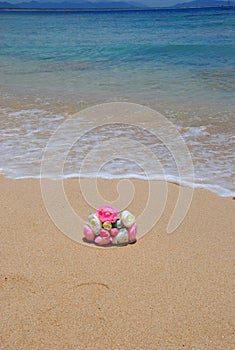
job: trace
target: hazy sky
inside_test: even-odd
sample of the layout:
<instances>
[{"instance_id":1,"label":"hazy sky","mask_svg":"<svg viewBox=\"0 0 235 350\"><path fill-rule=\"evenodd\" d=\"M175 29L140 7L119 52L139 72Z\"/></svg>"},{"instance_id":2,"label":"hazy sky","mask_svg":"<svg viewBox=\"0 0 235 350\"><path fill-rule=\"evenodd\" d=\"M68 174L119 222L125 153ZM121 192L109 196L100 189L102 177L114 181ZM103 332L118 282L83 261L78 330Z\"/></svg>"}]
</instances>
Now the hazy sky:
<instances>
[{"instance_id":1,"label":"hazy sky","mask_svg":"<svg viewBox=\"0 0 235 350\"><path fill-rule=\"evenodd\" d=\"M175 3L189 2L193 0L88 0L86 1L95 2L93 3L98 2L123 1L131 3L140 3L145 4L149 6L157 6L155 7L162 6L169 6L177 4ZM43 2L55 2L70 1L68 0L38 0L36 1ZM32 1L30 0L8 0L9 2L14 3L25 1ZM87 0L72 0L75 2L77 1L78 3ZM2 0L0 0L0 1L4 1ZM227 0L223 0L225 1Z\"/></svg>"}]
</instances>

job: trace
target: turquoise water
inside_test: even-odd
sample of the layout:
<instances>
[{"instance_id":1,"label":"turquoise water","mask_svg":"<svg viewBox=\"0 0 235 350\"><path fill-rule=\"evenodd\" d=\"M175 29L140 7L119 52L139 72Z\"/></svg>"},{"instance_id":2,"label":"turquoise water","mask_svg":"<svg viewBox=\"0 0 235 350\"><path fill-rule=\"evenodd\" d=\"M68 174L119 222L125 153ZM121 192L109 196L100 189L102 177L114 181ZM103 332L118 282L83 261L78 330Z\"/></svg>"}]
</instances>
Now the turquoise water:
<instances>
[{"instance_id":1,"label":"turquoise water","mask_svg":"<svg viewBox=\"0 0 235 350\"><path fill-rule=\"evenodd\" d=\"M54 130L61 119L85 106L110 101L126 101L142 103L158 110L169 118L182 133L193 157L196 177L201 185L214 184L220 188L217 192L221 194L231 194L234 188L232 155L234 151L233 146L235 99L235 11L226 11L218 9L206 10L180 10L105 12L26 12L0 11L0 65L1 121L2 139L0 145L3 155L0 165L2 172L11 177L36 176L41 153L48 137L39 138L35 132L33 139L28 137L27 130L40 129L40 135L47 131L47 126ZM25 150L38 148L33 162L25 162L33 156ZM166 169L168 175L174 176L172 168ZM205 169L206 161L209 167L210 176ZM25 151L29 157L19 157ZM129 173L136 175L133 169L129 169ZM69 174L74 174L72 167Z\"/></svg>"},{"instance_id":2,"label":"turquoise water","mask_svg":"<svg viewBox=\"0 0 235 350\"><path fill-rule=\"evenodd\" d=\"M100 12L72 13L58 12L16 12L0 13L0 44L1 84L7 89L24 88L26 93L34 93L41 94L46 89L52 95L55 90L68 96L77 94L78 99L88 99L89 95L102 100L105 96L138 98L146 96L151 99L179 99L183 101L218 102L234 104L235 76L234 58L235 54L235 12L216 10L188 11Z\"/></svg>"}]
</instances>

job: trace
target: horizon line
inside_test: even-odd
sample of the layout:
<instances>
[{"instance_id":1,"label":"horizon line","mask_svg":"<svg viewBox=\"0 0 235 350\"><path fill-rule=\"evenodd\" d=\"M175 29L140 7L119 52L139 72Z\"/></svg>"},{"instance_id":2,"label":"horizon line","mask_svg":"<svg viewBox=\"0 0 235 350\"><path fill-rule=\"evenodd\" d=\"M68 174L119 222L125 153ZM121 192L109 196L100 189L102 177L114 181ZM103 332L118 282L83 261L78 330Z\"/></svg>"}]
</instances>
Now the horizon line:
<instances>
[{"instance_id":1,"label":"horizon line","mask_svg":"<svg viewBox=\"0 0 235 350\"><path fill-rule=\"evenodd\" d=\"M204 6L184 7L174 7L176 6L170 7L138 7L132 8L134 7L126 8L110 8L112 7L103 8L97 7L99 8L72 7L63 7L65 8L57 7L44 7L40 8L34 7L0 7L0 10L34 10L41 11L39 10L46 11L66 11L64 10L71 11L99 11L106 10L104 11L110 10L110 11L114 10L127 11L144 11L161 10L165 10L170 9L174 10L191 9L195 9L216 8L220 8L224 6L222 5L215 5L213 6Z\"/></svg>"}]
</instances>

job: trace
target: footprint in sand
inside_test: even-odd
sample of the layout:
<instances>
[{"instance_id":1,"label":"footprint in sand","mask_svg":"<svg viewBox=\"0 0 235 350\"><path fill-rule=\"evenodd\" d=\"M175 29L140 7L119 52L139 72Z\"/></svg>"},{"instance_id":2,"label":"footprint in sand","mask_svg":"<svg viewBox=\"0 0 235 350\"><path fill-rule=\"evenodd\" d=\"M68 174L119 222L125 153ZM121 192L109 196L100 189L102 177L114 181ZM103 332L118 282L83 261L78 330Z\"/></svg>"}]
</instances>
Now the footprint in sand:
<instances>
[{"instance_id":1,"label":"footprint in sand","mask_svg":"<svg viewBox=\"0 0 235 350\"><path fill-rule=\"evenodd\" d=\"M1 300L10 299L22 299L26 298L30 295L28 294L36 293L37 289L33 282L22 275L18 274L0 274L0 296Z\"/></svg>"}]
</instances>

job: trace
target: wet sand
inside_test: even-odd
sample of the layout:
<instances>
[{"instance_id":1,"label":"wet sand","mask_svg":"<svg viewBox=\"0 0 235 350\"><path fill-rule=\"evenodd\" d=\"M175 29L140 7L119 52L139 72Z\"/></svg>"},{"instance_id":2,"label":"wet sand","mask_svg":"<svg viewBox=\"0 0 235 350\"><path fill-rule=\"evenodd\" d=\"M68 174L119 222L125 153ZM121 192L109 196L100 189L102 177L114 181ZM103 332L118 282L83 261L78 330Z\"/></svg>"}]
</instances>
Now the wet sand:
<instances>
[{"instance_id":1,"label":"wet sand","mask_svg":"<svg viewBox=\"0 0 235 350\"><path fill-rule=\"evenodd\" d=\"M170 184L167 205L163 214L152 230L135 244L124 247L111 249L99 249L79 244L71 240L58 230L47 214L41 195L39 180L10 180L0 177L0 191L1 277L0 281L1 319L0 349L80 349L84 350L105 349L147 349L174 350L178 349L205 350L235 350L235 293L234 276L235 258L234 211L235 201L231 198L223 198L205 190L195 190L190 209L182 224L171 236L166 233L166 228L177 198L179 186ZM84 202L76 180L66 180L66 192L72 205L85 219L91 210ZM146 182L136 180L136 197L130 209L137 215L143 209L146 198ZM115 181L100 181L100 187L111 199Z\"/></svg>"}]
</instances>

